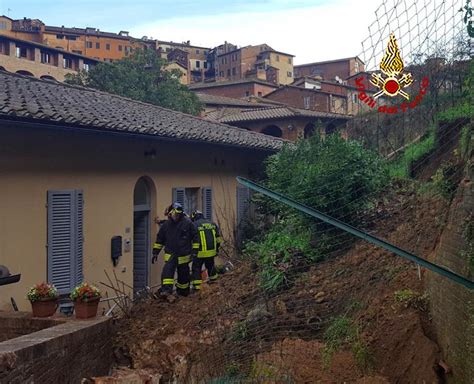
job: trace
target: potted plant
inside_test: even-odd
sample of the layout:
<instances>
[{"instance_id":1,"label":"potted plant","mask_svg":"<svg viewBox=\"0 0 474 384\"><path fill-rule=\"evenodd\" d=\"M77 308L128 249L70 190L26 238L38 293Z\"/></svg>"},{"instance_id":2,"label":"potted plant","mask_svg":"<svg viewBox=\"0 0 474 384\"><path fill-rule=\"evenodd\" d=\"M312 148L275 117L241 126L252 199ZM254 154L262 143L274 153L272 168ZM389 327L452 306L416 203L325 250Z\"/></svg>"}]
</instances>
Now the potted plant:
<instances>
[{"instance_id":1,"label":"potted plant","mask_svg":"<svg viewBox=\"0 0 474 384\"><path fill-rule=\"evenodd\" d=\"M76 318L83 319L91 318L96 316L101 295L98 288L85 282L74 288L69 297L73 300Z\"/></svg>"},{"instance_id":2,"label":"potted plant","mask_svg":"<svg viewBox=\"0 0 474 384\"><path fill-rule=\"evenodd\" d=\"M57 290L54 285L43 282L30 288L27 294L27 299L31 302L33 315L35 317L47 317L51 316L55 313L58 306L58 294Z\"/></svg>"}]
</instances>

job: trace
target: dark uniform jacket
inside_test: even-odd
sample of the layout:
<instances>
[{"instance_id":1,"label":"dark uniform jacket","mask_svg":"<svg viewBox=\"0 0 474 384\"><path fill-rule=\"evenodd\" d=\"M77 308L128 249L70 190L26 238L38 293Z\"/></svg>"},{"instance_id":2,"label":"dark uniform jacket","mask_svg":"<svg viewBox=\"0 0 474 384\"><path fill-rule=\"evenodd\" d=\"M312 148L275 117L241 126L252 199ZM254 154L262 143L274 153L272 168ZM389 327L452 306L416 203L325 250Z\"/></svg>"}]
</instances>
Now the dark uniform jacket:
<instances>
[{"instance_id":1,"label":"dark uniform jacket","mask_svg":"<svg viewBox=\"0 0 474 384\"><path fill-rule=\"evenodd\" d=\"M219 227L214 223L206 219L202 218L193 222L196 229L199 245L198 257L201 258L210 257L214 257L217 253L222 240L220 233Z\"/></svg>"},{"instance_id":2,"label":"dark uniform jacket","mask_svg":"<svg viewBox=\"0 0 474 384\"><path fill-rule=\"evenodd\" d=\"M198 241L197 232L191 220L184 216L177 222L175 222L171 219L169 219L161 225L160 229L157 235L156 242L153 246L154 250L161 250L164 246L165 250L165 254L169 254L175 256L184 256L191 255L193 252L193 243L195 248ZM196 253L196 249L194 248L194 253Z\"/></svg>"}]
</instances>

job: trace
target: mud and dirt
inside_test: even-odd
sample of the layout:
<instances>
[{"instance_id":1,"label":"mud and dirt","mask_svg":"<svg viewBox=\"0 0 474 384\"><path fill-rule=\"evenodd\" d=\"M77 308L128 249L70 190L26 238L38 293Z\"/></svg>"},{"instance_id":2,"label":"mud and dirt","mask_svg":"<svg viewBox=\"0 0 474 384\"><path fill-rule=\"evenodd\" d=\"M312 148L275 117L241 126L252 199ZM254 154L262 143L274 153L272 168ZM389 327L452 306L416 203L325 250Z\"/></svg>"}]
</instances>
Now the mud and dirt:
<instances>
[{"instance_id":1,"label":"mud and dirt","mask_svg":"<svg viewBox=\"0 0 474 384\"><path fill-rule=\"evenodd\" d=\"M313 266L299 277L292 286L276 295L264 295L258 285L255 272L249 263L241 262L234 271L224 274L216 284L205 285L201 293L182 298L171 304L150 299L135 306L130 317L118 321L115 345L116 364L149 374L159 382L246 382L242 377L251 378L249 382L283 383L441 383L437 370L440 353L433 336L423 286L425 272L418 269L415 264L361 240L347 245L341 252ZM427 259L435 247L446 219L448 202L417 193L412 183L400 183L387 192L364 219L371 233ZM328 360L324 358L325 343L324 332L336 316L347 316L357 326L358 338L364 346L364 365L360 364L349 343L343 344ZM398 293L403 291L412 293L418 300L404 299Z\"/></svg>"}]
</instances>

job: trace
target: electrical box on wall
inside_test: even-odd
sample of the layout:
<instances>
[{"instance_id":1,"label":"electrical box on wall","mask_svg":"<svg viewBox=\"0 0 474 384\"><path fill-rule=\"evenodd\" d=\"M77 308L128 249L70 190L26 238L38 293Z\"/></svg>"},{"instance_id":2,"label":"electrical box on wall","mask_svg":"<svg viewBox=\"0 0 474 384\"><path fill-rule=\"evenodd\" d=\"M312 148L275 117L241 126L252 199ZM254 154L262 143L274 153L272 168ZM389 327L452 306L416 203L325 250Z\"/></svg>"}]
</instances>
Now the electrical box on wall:
<instances>
[{"instance_id":1,"label":"electrical box on wall","mask_svg":"<svg viewBox=\"0 0 474 384\"><path fill-rule=\"evenodd\" d=\"M122 257L122 236L113 236L111 240L111 256L114 267L118 264L118 260L121 255Z\"/></svg>"}]
</instances>

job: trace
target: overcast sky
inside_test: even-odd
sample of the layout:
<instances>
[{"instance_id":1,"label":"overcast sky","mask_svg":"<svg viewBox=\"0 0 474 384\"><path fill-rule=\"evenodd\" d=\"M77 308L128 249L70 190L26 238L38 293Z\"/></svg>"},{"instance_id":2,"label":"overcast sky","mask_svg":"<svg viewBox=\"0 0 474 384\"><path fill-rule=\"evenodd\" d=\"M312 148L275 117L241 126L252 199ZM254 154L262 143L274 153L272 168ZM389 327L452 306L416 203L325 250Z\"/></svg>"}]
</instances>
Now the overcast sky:
<instances>
[{"instance_id":1,"label":"overcast sky","mask_svg":"<svg viewBox=\"0 0 474 384\"><path fill-rule=\"evenodd\" d=\"M80 1L48 0L0 0L0 12L13 18L39 18L48 25L76 27L95 27L104 31L115 32L127 29L133 37L147 36L162 40L169 40L179 42L190 40L192 44L212 47L227 41L241 46L267 43L275 49L295 55L295 64L353 56L362 51L361 43L368 35L368 25L376 19L374 12L384 0L365 0L361 1L347 0L245 0L233 1L211 0L194 1L172 0L133 0L128 1L106 0L84 0Z\"/></svg>"}]
</instances>

